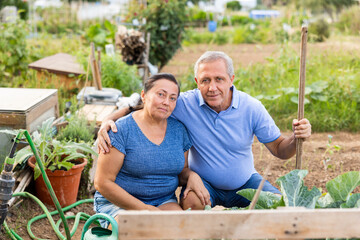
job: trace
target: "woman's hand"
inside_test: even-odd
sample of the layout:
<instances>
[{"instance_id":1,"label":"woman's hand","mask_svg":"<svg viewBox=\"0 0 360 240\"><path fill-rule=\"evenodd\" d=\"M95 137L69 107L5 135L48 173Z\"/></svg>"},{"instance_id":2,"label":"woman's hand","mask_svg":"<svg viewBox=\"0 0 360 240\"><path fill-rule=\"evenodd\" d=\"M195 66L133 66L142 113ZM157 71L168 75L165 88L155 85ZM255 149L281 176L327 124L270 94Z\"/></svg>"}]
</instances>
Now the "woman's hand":
<instances>
[{"instance_id":1,"label":"woman's hand","mask_svg":"<svg viewBox=\"0 0 360 240\"><path fill-rule=\"evenodd\" d=\"M184 192L183 198L185 199L190 191L193 191L198 197L203 205L210 205L211 207L210 195L208 191L205 187L202 181L202 180L198 174L192 171L191 172L189 175L186 188Z\"/></svg>"}]
</instances>

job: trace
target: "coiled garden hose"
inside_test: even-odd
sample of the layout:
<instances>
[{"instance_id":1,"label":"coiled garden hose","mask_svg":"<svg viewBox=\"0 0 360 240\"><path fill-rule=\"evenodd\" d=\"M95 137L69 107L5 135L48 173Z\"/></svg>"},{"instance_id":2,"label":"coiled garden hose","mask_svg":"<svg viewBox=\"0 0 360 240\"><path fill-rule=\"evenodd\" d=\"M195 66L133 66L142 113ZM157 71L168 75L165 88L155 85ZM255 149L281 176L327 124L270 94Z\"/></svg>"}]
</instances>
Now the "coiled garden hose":
<instances>
[{"instance_id":1,"label":"coiled garden hose","mask_svg":"<svg viewBox=\"0 0 360 240\"><path fill-rule=\"evenodd\" d=\"M66 237L62 235L59 229L62 219L60 219L56 224L51 216L56 215L54 214L59 214L59 211L50 212L46 207L38 198L31 194L27 192L22 192L13 194L14 197L20 196L30 198L36 202L41 208L45 213L41 215L35 217L28 221L27 226L27 231L30 237L33 239L43 240L38 238L32 233L31 229L31 225L35 222L46 217L47 217L54 231L59 239L66 239ZM74 235L78 227L80 220L84 220L85 221L90 218L90 215L82 212L78 212L75 216L68 216L64 218L69 219L75 218L74 224L72 228L70 233L71 237ZM5 220L3 225L5 230L11 239L22 240L22 239L14 230L10 229ZM84 200L80 200L75 203L63 208L62 211L67 211L72 208L84 203L92 203L95 201L92 199L86 199Z\"/></svg>"}]
</instances>

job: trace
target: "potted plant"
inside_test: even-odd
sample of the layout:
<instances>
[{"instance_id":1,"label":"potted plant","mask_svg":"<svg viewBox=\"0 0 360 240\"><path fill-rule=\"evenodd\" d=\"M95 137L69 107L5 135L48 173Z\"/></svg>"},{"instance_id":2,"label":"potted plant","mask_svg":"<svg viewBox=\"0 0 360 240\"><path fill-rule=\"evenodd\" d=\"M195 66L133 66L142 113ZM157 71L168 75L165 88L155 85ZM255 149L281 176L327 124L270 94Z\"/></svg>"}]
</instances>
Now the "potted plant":
<instances>
[{"instance_id":1,"label":"potted plant","mask_svg":"<svg viewBox=\"0 0 360 240\"><path fill-rule=\"evenodd\" d=\"M79 110L77 108L73 109L72 108L76 104L72 104L70 108L71 114L66 116L65 117L65 122L56 125L58 132L55 138L60 141L69 141L81 143L82 142L86 143L91 146L92 146L94 142L96 125L96 121L90 121L83 115L75 111ZM81 175L79 191L78 198L89 198L90 192L89 190L92 188L93 182L90 175L90 170L93 165L93 157L91 154L87 154L87 164L84 169Z\"/></svg>"},{"instance_id":2,"label":"potted plant","mask_svg":"<svg viewBox=\"0 0 360 240\"><path fill-rule=\"evenodd\" d=\"M81 173L87 163L86 154L97 154L87 143L77 143L73 141L60 141L54 138L56 131L53 126L54 118L50 118L42 123L39 131L35 131L32 135L33 142L37 150L55 193L62 207L70 205L76 201L79 185ZM35 188L38 196L41 201L48 204L53 205L52 200L44 183L43 179L39 177L41 173L34 156L31 156L28 161L28 165L34 169ZM29 149L25 148L20 150L15 157L16 162L22 162L34 153Z\"/></svg>"}]
</instances>

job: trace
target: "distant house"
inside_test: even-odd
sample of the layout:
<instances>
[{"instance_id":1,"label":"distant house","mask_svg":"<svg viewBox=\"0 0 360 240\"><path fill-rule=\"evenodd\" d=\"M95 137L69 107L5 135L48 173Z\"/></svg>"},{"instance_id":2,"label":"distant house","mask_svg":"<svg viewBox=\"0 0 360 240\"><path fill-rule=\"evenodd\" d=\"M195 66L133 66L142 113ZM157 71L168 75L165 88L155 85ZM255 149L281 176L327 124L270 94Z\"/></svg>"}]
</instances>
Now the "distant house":
<instances>
[{"instance_id":1,"label":"distant house","mask_svg":"<svg viewBox=\"0 0 360 240\"><path fill-rule=\"evenodd\" d=\"M205 11L212 12L218 12L223 13L226 7L226 3L234 0L212 0L214 1L202 2L200 0L199 5L199 7ZM248 11L256 7L257 5L257 0L237 0L240 4L242 6L242 10L244 11Z\"/></svg>"},{"instance_id":2,"label":"distant house","mask_svg":"<svg viewBox=\"0 0 360 240\"><path fill-rule=\"evenodd\" d=\"M279 17L280 16L280 12L276 10L251 10L249 14L249 17L255 19L273 18Z\"/></svg>"}]
</instances>

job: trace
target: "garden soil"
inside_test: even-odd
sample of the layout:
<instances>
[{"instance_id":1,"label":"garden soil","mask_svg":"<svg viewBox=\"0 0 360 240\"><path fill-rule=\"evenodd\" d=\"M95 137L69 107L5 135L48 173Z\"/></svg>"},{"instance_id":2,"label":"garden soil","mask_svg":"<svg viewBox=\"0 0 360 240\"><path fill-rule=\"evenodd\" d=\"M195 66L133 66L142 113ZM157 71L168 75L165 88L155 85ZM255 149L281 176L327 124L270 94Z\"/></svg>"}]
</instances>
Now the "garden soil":
<instances>
[{"instance_id":1,"label":"garden soil","mask_svg":"<svg viewBox=\"0 0 360 240\"><path fill-rule=\"evenodd\" d=\"M309 173L305 178L305 185L311 188L315 186L322 189L324 193L326 190L326 182L343 173L350 171L360 171L360 133L335 132L337 133L314 133L308 141L304 142L302 162L303 169L307 169ZM167 66L161 71L174 73L178 76L187 72L191 66L202 53L207 50L219 50L227 52L234 60L234 66L247 66L254 63L261 62L265 62L267 57L271 57L278 54L278 45L260 45L242 44L240 45L231 45L217 46L201 45L185 47L177 53ZM295 157L285 160L278 159L271 155L264 145L260 143L255 139L253 146L254 159L256 169L262 175L269 164L272 164L267 178L274 186L277 178L286 174L295 168ZM10 228L14 229L19 235L25 239L30 239L26 230L26 224L32 218L43 213L40 207L30 199L22 199L15 206L11 208L6 220ZM353 41L349 42L344 41L338 42L312 44L308 46L309 54L316 54L316 51L340 49L343 51L360 51L359 45L355 45ZM36 237L46 239L57 239L50 226L46 218L33 224L32 231ZM66 213L72 215L80 211L92 215L94 213L92 204L82 204ZM80 239L82 227L85 223L81 223L73 239ZM9 239L2 228L0 235L0 239ZM341 150L332 152L329 150L334 150L335 145L339 146ZM298 44L293 44L294 49L298 49ZM329 136L332 136L332 141L329 146ZM285 132L284 135L290 135L290 132ZM49 207L50 211L56 209ZM360 192L359 187L355 192ZM57 220L60 217L53 217ZM32 191L31 186L28 191Z\"/></svg>"}]
</instances>

